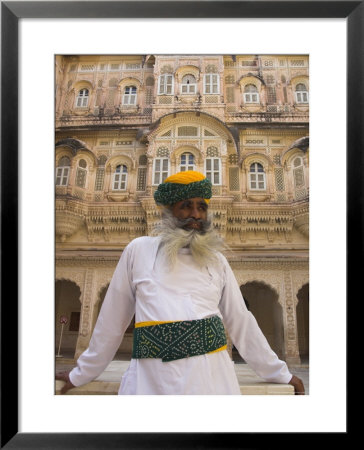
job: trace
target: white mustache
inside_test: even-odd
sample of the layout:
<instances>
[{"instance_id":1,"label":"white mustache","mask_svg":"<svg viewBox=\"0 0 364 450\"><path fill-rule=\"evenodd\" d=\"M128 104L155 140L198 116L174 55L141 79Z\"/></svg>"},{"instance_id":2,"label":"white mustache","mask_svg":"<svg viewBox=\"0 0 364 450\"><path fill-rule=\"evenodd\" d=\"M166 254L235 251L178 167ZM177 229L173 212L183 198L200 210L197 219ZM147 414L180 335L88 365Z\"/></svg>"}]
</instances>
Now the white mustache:
<instances>
[{"instance_id":1,"label":"white mustache","mask_svg":"<svg viewBox=\"0 0 364 450\"><path fill-rule=\"evenodd\" d=\"M221 238L213 228L211 215L208 215L207 220L190 218L186 219L177 219L169 209L165 208L162 214L162 220L155 228L153 234L161 236L161 246L171 268L175 265L177 259L178 251L182 248L189 247L192 255L195 260L200 266L204 266L210 263L215 263L218 258L217 253L225 249L225 246ZM192 223L198 223L201 227L197 230L186 226Z\"/></svg>"},{"instance_id":2,"label":"white mustache","mask_svg":"<svg viewBox=\"0 0 364 450\"><path fill-rule=\"evenodd\" d=\"M180 228L185 228L192 224L196 224L195 223L199 225L199 232L204 233L208 230L211 224L211 221L207 220L191 218L184 219L180 219L176 218L176 226Z\"/></svg>"}]
</instances>

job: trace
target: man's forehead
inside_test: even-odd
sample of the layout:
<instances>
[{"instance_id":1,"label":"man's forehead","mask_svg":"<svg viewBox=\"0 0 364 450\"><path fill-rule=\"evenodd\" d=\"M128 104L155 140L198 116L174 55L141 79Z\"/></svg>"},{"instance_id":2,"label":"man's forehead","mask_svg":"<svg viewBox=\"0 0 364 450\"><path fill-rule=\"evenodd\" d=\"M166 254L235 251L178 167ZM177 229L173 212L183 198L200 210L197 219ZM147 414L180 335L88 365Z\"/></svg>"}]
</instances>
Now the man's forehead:
<instances>
[{"instance_id":1,"label":"man's forehead","mask_svg":"<svg viewBox=\"0 0 364 450\"><path fill-rule=\"evenodd\" d=\"M198 197L194 197L196 198L191 198L183 200L182 199L179 203L178 201L177 204L187 203L198 204L202 204L207 205L207 201L206 203L205 199Z\"/></svg>"}]
</instances>

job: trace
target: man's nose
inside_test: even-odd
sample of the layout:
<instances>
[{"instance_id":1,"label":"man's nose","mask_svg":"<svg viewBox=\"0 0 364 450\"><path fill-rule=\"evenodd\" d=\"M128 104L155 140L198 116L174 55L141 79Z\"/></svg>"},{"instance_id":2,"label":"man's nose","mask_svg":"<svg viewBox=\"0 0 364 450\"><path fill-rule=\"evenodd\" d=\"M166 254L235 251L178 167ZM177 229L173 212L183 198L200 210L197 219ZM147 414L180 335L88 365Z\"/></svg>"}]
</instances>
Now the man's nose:
<instances>
[{"instance_id":1,"label":"man's nose","mask_svg":"<svg viewBox=\"0 0 364 450\"><path fill-rule=\"evenodd\" d=\"M191 209L190 214L190 218L192 218L196 219L196 220L201 218L201 212L198 206L193 206Z\"/></svg>"}]
</instances>

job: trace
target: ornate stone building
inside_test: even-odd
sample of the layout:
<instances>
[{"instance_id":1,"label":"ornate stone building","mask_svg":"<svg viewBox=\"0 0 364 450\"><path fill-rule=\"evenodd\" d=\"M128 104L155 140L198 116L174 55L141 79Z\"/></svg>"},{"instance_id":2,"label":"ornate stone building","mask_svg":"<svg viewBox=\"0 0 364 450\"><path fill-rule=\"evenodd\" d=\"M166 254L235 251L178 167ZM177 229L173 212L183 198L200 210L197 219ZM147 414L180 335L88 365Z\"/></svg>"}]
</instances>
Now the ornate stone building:
<instances>
[{"instance_id":1,"label":"ornate stone building","mask_svg":"<svg viewBox=\"0 0 364 450\"><path fill-rule=\"evenodd\" d=\"M181 170L195 169L205 173L212 181L214 195L210 203L215 225L230 247L226 255L231 264L248 306L256 318L273 349L290 364L297 364L308 359L308 296L309 274L308 247L309 203L309 77L309 58L304 55L142 55L60 56L56 58L55 146L56 318L56 349L62 332L61 350L76 357L87 347L101 305L115 267L124 247L135 237L149 234L159 215L152 196L157 185L167 176ZM131 353L132 323L120 347L120 352ZM60 316L67 316L67 324L61 327ZM232 358L238 357L232 349Z\"/></svg>"}]
</instances>

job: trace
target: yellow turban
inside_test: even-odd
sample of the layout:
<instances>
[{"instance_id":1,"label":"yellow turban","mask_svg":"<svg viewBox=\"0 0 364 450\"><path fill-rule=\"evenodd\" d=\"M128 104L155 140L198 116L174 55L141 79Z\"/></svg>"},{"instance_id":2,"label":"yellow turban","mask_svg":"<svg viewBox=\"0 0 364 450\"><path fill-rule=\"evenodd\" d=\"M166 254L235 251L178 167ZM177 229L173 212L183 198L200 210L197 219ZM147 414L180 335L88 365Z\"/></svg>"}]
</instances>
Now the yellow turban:
<instances>
[{"instance_id":1,"label":"yellow turban","mask_svg":"<svg viewBox=\"0 0 364 450\"><path fill-rule=\"evenodd\" d=\"M179 201L188 199L189 198L200 197L205 199L206 203L208 203L212 195L212 186L210 180L205 177L202 173L195 171L185 171L174 174L164 180L165 181L159 185L154 195L155 200L157 204L167 205L171 205Z\"/></svg>"},{"instance_id":2,"label":"yellow turban","mask_svg":"<svg viewBox=\"0 0 364 450\"><path fill-rule=\"evenodd\" d=\"M200 181L206 178L202 173L195 171L183 171L181 172L180 172L170 176L164 180L164 183L166 183L189 184L198 181Z\"/></svg>"}]
</instances>

